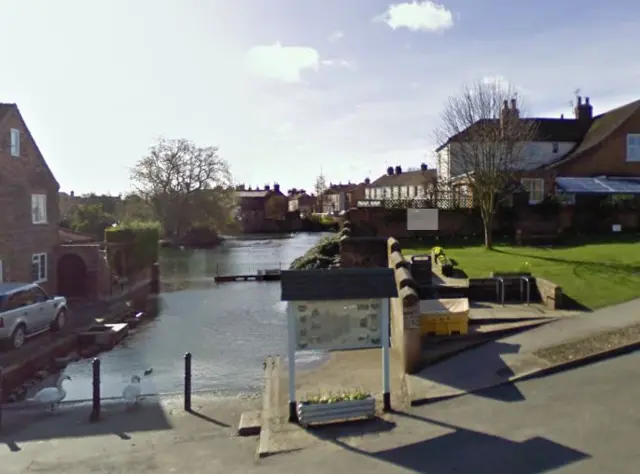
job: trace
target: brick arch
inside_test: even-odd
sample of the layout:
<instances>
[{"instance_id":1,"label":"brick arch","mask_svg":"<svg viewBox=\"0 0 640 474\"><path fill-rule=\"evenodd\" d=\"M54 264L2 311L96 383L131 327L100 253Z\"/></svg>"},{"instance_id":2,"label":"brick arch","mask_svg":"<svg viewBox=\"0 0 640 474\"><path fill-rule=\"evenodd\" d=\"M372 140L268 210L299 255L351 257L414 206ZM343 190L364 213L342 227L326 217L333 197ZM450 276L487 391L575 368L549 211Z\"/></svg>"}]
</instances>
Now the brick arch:
<instances>
[{"instance_id":1,"label":"brick arch","mask_svg":"<svg viewBox=\"0 0 640 474\"><path fill-rule=\"evenodd\" d=\"M90 294L88 278L88 267L86 262L82 256L74 252L65 253L59 258L57 266L57 294L70 298L88 298Z\"/></svg>"}]
</instances>

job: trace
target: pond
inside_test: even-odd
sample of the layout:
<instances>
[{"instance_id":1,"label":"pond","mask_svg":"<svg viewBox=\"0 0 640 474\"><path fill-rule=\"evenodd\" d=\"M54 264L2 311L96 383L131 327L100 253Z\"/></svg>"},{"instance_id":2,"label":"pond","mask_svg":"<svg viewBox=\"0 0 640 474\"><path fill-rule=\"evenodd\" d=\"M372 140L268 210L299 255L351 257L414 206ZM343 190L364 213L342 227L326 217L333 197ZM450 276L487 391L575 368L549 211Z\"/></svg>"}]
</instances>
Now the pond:
<instances>
[{"instance_id":1,"label":"pond","mask_svg":"<svg viewBox=\"0 0 640 474\"><path fill-rule=\"evenodd\" d=\"M280 282L239 282L215 284L213 279L216 274L255 273L258 269L287 268L291 262L319 241L325 234L297 234L292 236L226 240L221 246L210 250L164 250L160 261L163 285L178 287L179 291L168 291L161 294L161 311L158 318L138 328L121 344L111 351L100 355L102 367L102 394L104 398L120 396L123 387L134 374L140 375L152 368L150 375L142 377L142 391L148 394L180 392L183 386L184 352L193 353L193 390L205 390L224 395L261 391L263 383L263 362L268 355L280 354L285 359L287 342L285 304L280 301ZM91 360L85 360L69 365L65 371L73 379L65 385L68 400L82 400L91 398ZM295 364L303 371L322 362L327 355L317 352L298 352Z\"/></svg>"}]
</instances>

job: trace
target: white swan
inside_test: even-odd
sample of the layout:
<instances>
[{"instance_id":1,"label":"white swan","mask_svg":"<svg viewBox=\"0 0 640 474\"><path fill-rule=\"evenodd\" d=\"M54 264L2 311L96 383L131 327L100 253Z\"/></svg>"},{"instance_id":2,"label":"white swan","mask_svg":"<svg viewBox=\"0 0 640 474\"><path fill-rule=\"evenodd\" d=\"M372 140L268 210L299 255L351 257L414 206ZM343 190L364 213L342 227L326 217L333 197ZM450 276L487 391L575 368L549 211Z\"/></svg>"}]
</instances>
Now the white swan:
<instances>
[{"instance_id":1,"label":"white swan","mask_svg":"<svg viewBox=\"0 0 640 474\"><path fill-rule=\"evenodd\" d=\"M140 398L141 394L141 389L140 384L141 378L137 375L133 375L131 379L131 383L124 388L122 394L122 398L127 402L127 406L130 407L135 406L138 402Z\"/></svg>"},{"instance_id":2,"label":"white swan","mask_svg":"<svg viewBox=\"0 0 640 474\"><path fill-rule=\"evenodd\" d=\"M50 405L50 409L53 413L54 410L66 396L66 392L63 387L63 381L71 380L71 376L65 375L58 380L56 387L51 387L45 388L36 393L32 398L27 401L49 404Z\"/></svg>"}]
</instances>

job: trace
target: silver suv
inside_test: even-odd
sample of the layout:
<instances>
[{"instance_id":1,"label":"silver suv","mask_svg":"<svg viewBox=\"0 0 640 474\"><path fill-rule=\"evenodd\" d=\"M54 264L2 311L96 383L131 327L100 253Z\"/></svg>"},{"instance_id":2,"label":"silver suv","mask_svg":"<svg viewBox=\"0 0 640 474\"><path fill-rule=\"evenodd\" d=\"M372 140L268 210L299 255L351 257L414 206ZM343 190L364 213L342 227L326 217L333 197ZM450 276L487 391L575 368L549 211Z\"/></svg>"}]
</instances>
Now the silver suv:
<instances>
[{"instance_id":1,"label":"silver suv","mask_svg":"<svg viewBox=\"0 0 640 474\"><path fill-rule=\"evenodd\" d=\"M66 298L58 296L50 296L38 285L31 283L0 283L0 341L4 342L8 341L13 349L22 347L26 339L50 329L56 331L62 329L66 323L67 309L67 303Z\"/></svg>"}]
</instances>

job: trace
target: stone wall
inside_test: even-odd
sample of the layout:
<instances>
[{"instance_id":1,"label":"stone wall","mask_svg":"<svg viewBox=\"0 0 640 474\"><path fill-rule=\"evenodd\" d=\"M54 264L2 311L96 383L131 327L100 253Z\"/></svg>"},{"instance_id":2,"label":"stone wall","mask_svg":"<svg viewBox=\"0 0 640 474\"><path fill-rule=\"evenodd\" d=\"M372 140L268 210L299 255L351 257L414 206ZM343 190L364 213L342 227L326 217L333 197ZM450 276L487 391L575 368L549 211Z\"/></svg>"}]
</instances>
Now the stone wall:
<instances>
[{"instance_id":1,"label":"stone wall","mask_svg":"<svg viewBox=\"0 0 640 474\"><path fill-rule=\"evenodd\" d=\"M387 245L388 265L394 270L399 296L391 299L390 308L392 348L403 362L404 372L413 373L420 369L422 351L419 318L419 297L417 291L417 286L410 273L408 263L402 255L400 246L397 240L393 238L388 238Z\"/></svg>"},{"instance_id":2,"label":"stone wall","mask_svg":"<svg viewBox=\"0 0 640 474\"><path fill-rule=\"evenodd\" d=\"M535 280L535 285L540 296L542 303L552 309L563 309L563 293L561 287L550 281L542 278L536 277Z\"/></svg>"}]
</instances>

